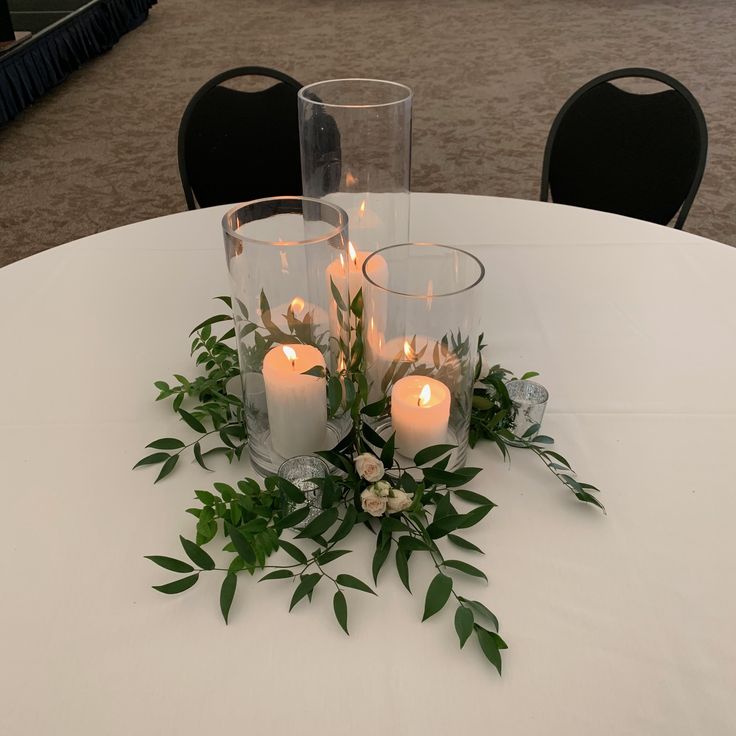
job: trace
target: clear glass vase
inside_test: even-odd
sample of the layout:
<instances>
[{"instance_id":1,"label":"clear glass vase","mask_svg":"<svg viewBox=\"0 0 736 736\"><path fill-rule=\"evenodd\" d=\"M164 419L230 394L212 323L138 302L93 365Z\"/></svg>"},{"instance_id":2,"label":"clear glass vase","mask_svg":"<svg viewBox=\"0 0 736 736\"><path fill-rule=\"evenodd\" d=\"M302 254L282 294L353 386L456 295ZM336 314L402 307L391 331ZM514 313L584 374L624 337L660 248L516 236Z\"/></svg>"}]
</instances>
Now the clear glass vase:
<instances>
[{"instance_id":1,"label":"clear glass vase","mask_svg":"<svg viewBox=\"0 0 736 736\"><path fill-rule=\"evenodd\" d=\"M351 240L356 250L355 265L359 271L367 254L388 245L406 242L409 238L412 91L408 87L394 82L369 79L335 79L308 85L299 91L299 115L303 192L305 196L326 199L345 209L349 216Z\"/></svg>"},{"instance_id":2,"label":"clear glass vase","mask_svg":"<svg viewBox=\"0 0 736 736\"><path fill-rule=\"evenodd\" d=\"M384 439L395 431L399 464L410 465L418 451L432 445L447 444L456 446L450 456L448 469L462 467L466 460L475 368L478 357L480 316L476 299L478 286L484 277L485 267L475 256L453 247L426 243L409 243L387 247L371 255L364 264L363 305L363 343L365 354L365 370L372 402L389 397L386 413L370 423ZM381 269L373 267L373 259L380 259Z\"/></svg>"},{"instance_id":3,"label":"clear glass vase","mask_svg":"<svg viewBox=\"0 0 736 736\"><path fill-rule=\"evenodd\" d=\"M292 457L332 448L350 431L351 420L339 406L329 410L325 369L332 373L341 371L350 359L348 280L344 272L348 241L347 214L332 204L303 197L281 197L257 200L233 207L222 219L244 397L244 411L251 461L262 475L275 474L284 461Z\"/></svg>"}]
</instances>

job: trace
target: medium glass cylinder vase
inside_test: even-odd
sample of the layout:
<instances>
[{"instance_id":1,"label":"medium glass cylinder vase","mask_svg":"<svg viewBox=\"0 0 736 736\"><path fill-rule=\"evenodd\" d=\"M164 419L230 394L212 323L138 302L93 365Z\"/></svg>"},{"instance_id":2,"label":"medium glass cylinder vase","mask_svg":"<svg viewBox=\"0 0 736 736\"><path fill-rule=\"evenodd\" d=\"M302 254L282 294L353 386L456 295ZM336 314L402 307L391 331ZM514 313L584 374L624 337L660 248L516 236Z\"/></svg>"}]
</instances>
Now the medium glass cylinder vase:
<instances>
[{"instance_id":1,"label":"medium glass cylinder vase","mask_svg":"<svg viewBox=\"0 0 736 736\"><path fill-rule=\"evenodd\" d=\"M348 279L343 275L348 243L347 213L332 204L303 197L281 197L252 201L232 208L222 219L244 397L244 412L251 460L255 468L264 475L275 474L284 461L292 457L332 448L348 433L351 423L340 407L328 408L326 372L339 372L349 361Z\"/></svg>"},{"instance_id":2,"label":"medium glass cylinder vase","mask_svg":"<svg viewBox=\"0 0 736 736\"><path fill-rule=\"evenodd\" d=\"M370 256L364 264L363 303L363 339L366 375L371 402L388 399L386 412L371 425L385 439L394 431L399 464L407 467L419 451L431 445L447 444L456 446L450 455L448 469L463 467L466 458L480 323L479 309L476 300L479 285L484 277L484 266L475 256L454 247L425 243L410 243L387 247ZM371 268L373 259L381 259L381 270Z\"/></svg>"},{"instance_id":3,"label":"medium glass cylinder vase","mask_svg":"<svg viewBox=\"0 0 736 736\"><path fill-rule=\"evenodd\" d=\"M406 242L409 238L412 91L407 87L394 82L369 79L335 79L308 85L299 92L299 117L303 191L304 195L328 200L345 209L349 215L351 240L357 252L354 262L359 270L367 254L388 245Z\"/></svg>"}]
</instances>

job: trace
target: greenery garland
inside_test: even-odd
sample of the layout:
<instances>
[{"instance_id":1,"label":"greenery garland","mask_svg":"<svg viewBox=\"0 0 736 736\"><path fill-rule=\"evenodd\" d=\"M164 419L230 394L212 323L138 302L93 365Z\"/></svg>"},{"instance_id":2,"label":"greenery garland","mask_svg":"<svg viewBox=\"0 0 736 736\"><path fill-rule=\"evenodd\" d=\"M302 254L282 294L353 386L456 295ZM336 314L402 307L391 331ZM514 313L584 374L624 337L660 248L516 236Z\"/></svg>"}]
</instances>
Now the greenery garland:
<instances>
[{"instance_id":1,"label":"greenery garland","mask_svg":"<svg viewBox=\"0 0 736 736\"><path fill-rule=\"evenodd\" d=\"M195 541L179 536L188 561L157 555L146 557L161 567L185 576L153 588L165 594L180 593L194 586L203 572L224 572L220 593L220 609L226 624L240 573L266 572L259 580L289 580L295 584L289 610L306 598L309 602L320 583L333 587L333 610L338 624L348 634L348 605L345 591L352 590L375 595L373 587L352 575L334 572L327 566L351 552L339 545L352 533L365 533L366 526L376 537L371 571L374 585L391 553L401 582L411 594L410 561L415 554L426 553L437 570L425 594L423 621L436 614L453 598L456 604L454 625L461 649L473 634L489 662L501 673L501 651L508 647L499 634L499 619L482 603L459 594L452 574L459 573L488 581L484 571L465 561L446 556L439 544L442 539L461 551L483 554L481 549L458 533L481 522L496 505L483 494L462 488L482 470L470 467L447 471L452 444L425 448L414 457L414 465L401 467L395 456L393 435L384 440L363 419L386 412L386 399L368 404L366 383L356 364L341 377L328 377L331 404L340 401L353 418L353 431L334 450L317 453L331 466L328 476L313 480L319 491L319 510L313 509L303 490L277 475L264 478L263 484L246 477L235 486L215 481L211 490L195 490L197 505L186 510L197 519ZM134 465L159 467L156 483L173 472L182 456L190 450L195 461L206 471L209 458L221 453L231 462L240 459L247 444L241 398L228 392L227 383L239 374L237 350L229 343L236 336L233 326L220 336L213 334L213 325L232 321L232 314L217 314L192 329L191 353L203 373L192 380L176 373L175 384L157 380L158 401L172 399L172 409L197 436L189 441L171 437L157 439L146 446L154 451ZM555 441L531 426L521 438L513 434L514 407L504 384L512 374L496 364L483 374L479 360L471 415L470 446L484 439L495 443L505 460L510 460L509 445L531 450L579 500L603 508L592 485L577 480L568 460L551 448ZM204 547L221 533L228 539L222 550L232 555L227 566L219 566ZM276 565L270 557L280 548L290 560ZM216 297L230 307L230 297ZM284 539L285 531L292 530L291 539Z\"/></svg>"}]
</instances>

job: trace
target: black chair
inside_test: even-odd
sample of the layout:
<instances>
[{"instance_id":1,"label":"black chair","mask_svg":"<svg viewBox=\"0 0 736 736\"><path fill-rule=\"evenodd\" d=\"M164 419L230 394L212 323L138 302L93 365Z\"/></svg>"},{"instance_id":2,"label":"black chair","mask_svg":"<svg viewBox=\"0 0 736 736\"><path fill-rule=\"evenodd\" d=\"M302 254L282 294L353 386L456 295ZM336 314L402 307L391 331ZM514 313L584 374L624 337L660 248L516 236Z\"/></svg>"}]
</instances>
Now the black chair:
<instances>
[{"instance_id":1,"label":"black chair","mask_svg":"<svg viewBox=\"0 0 736 736\"><path fill-rule=\"evenodd\" d=\"M683 84L662 72L644 68L627 68L609 72L591 80L569 98L555 118L545 148L541 185L540 199L546 202L550 193L554 202L614 213L665 225L678 214L674 228L682 228L702 179L707 156L707 130L704 115L696 99ZM671 89L649 94L638 94L625 91L610 82L627 77L651 78L666 85Z\"/></svg>"},{"instance_id":2,"label":"black chair","mask_svg":"<svg viewBox=\"0 0 736 736\"><path fill-rule=\"evenodd\" d=\"M205 83L194 95L183 113L178 133L178 158L180 177L189 209L245 201L263 197L285 195L301 195L302 189L299 140L297 94L302 85L290 76L270 68L247 66L222 72ZM276 79L276 83L263 90L247 92L220 86L224 81L242 76L258 76Z\"/></svg>"}]
</instances>

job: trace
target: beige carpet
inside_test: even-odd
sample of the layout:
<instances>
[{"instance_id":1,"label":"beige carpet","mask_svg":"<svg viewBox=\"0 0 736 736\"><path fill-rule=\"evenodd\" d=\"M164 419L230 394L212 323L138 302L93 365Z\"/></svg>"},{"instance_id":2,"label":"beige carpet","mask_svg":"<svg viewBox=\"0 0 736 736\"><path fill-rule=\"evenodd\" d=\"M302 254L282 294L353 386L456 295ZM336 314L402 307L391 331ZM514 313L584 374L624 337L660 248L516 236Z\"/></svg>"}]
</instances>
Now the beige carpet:
<instances>
[{"instance_id":1,"label":"beige carpet","mask_svg":"<svg viewBox=\"0 0 736 736\"><path fill-rule=\"evenodd\" d=\"M111 52L79 69L69 80L0 131L0 265L87 234L184 209L176 162L176 134L181 111L198 85L219 71L243 63L278 67L305 83L339 76L367 76L394 79L410 85L415 91L413 169L413 189L537 198L544 141L555 112L571 92L594 75L619 66L654 66L679 78L693 91L705 111L710 133L709 163L685 229L729 243L736 244L736 5L733 0L641 1L505 0L160 0L145 24L122 39Z\"/></svg>"}]
</instances>

